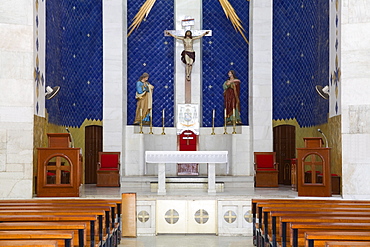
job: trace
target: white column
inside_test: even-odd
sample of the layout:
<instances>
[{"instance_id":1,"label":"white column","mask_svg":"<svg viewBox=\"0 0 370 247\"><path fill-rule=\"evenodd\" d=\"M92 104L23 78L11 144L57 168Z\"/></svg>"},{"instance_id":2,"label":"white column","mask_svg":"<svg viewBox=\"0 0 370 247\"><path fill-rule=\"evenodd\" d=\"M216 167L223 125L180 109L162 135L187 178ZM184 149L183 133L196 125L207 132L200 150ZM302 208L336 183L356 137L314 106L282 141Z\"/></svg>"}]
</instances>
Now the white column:
<instances>
[{"instance_id":1,"label":"white column","mask_svg":"<svg viewBox=\"0 0 370 247\"><path fill-rule=\"evenodd\" d=\"M145 161L145 150L144 134L139 134L139 138L138 136L139 142L139 144L138 155L139 153L138 162L139 160L138 165L139 169L138 170L140 175L144 174L145 176L147 171L147 167Z\"/></svg>"},{"instance_id":2,"label":"white column","mask_svg":"<svg viewBox=\"0 0 370 247\"><path fill-rule=\"evenodd\" d=\"M158 163L158 192L157 190L158 195L166 195L166 187L165 183L166 179L165 170L165 163Z\"/></svg>"},{"instance_id":3,"label":"white column","mask_svg":"<svg viewBox=\"0 0 370 247\"><path fill-rule=\"evenodd\" d=\"M208 194L211 195L215 195L216 193L216 189L215 168L215 163L208 163Z\"/></svg>"},{"instance_id":4,"label":"white column","mask_svg":"<svg viewBox=\"0 0 370 247\"><path fill-rule=\"evenodd\" d=\"M124 154L123 142L124 132L123 126L126 118L126 94L127 96L125 79L126 69L125 63L126 59L124 50L126 49L126 32L125 28L126 18L126 1L114 0L105 0L103 3L103 151L119 151ZM126 155L120 155L124 159ZM121 161L121 164L126 163Z\"/></svg>"},{"instance_id":5,"label":"white column","mask_svg":"<svg viewBox=\"0 0 370 247\"><path fill-rule=\"evenodd\" d=\"M273 147L272 120L272 21L273 17L272 13L273 7L273 0L260 0L258 1L250 1L250 43L249 50L250 54L249 71L249 109L249 120L251 128L251 153L258 151L272 151ZM249 156L253 159L253 155Z\"/></svg>"},{"instance_id":6,"label":"white column","mask_svg":"<svg viewBox=\"0 0 370 247\"><path fill-rule=\"evenodd\" d=\"M34 57L34 47L35 41L33 37L33 31L36 12L34 1L19 0L21 1L6 1L1 3L0 28L3 35L0 47L0 62L1 66L0 85L1 90L0 105L0 198L32 198L33 160L34 108L34 94L36 91L36 86L33 74L36 65L36 61ZM40 3L40 8L45 5Z\"/></svg>"},{"instance_id":7,"label":"white column","mask_svg":"<svg viewBox=\"0 0 370 247\"><path fill-rule=\"evenodd\" d=\"M344 0L339 2L341 3L341 16L340 20L341 26L341 65L342 75L341 79L342 91L342 159L342 192L343 198L354 199L368 199L370 196L370 180L368 175L370 172L370 159L368 154L370 145L370 119L369 115L370 109L369 97L370 93L369 81L370 79L370 59L370 49L368 42L370 39L370 17L368 13L368 1L364 0Z\"/></svg>"}]
</instances>

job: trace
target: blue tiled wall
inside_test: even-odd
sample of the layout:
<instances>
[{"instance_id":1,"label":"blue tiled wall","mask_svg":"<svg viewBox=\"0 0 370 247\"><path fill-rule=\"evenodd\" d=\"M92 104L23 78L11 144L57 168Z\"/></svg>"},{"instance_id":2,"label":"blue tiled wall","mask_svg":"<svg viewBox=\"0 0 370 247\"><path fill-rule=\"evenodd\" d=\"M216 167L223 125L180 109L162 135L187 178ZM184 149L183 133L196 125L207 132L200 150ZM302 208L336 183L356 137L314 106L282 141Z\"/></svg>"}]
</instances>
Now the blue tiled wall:
<instances>
[{"instance_id":1,"label":"blue tiled wall","mask_svg":"<svg viewBox=\"0 0 370 247\"><path fill-rule=\"evenodd\" d=\"M244 125L248 125L248 58L249 46L240 34L234 30L231 22L227 19L219 2L212 0L203 0L203 29L208 30L212 30L213 36L203 38L203 100L202 104L203 110L203 126L207 127L212 126L212 110L215 109L216 113L215 122L215 126L223 126L224 122L223 116L224 102L222 85L228 78L227 74L229 70L235 70L237 76L241 81L240 103L241 113L241 118ZM229 0L242 22L245 31L245 35L248 39L249 17L249 2L245 1Z\"/></svg>"},{"instance_id":2,"label":"blue tiled wall","mask_svg":"<svg viewBox=\"0 0 370 247\"><path fill-rule=\"evenodd\" d=\"M320 97L315 90L315 85L324 85L328 84L329 67L329 49L328 45L329 33L329 1L296 1L274 0L273 21L273 119L296 119L300 126L305 127L321 124L327 122L328 102Z\"/></svg>"},{"instance_id":3,"label":"blue tiled wall","mask_svg":"<svg viewBox=\"0 0 370 247\"><path fill-rule=\"evenodd\" d=\"M49 122L55 124L67 126L79 127L85 119L89 119L102 120L102 28L102 4L101 0L93 0L89 1L79 0L56 0L54 1L46 1L46 84L52 86L58 85L62 88L56 97L46 102L46 107L49 114Z\"/></svg>"},{"instance_id":4,"label":"blue tiled wall","mask_svg":"<svg viewBox=\"0 0 370 247\"><path fill-rule=\"evenodd\" d=\"M154 85L153 100L153 126L162 126L162 109L165 109L165 126L174 126L174 42L173 37L164 37L164 30L174 30L174 4L173 0L162 0L156 2L145 21L142 22L138 29L134 31L128 38L128 64L127 68L128 74L128 81L127 124L133 124L135 116L136 105L135 92L135 85L141 74L145 72L150 74L149 82ZM144 2L144 0L128 0L128 23L131 24L134 17Z\"/></svg>"},{"instance_id":5,"label":"blue tiled wall","mask_svg":"<svg viewBox=\"0 0 370 247\"><path fill-rule=\"evenodd\" d=\"M62 90L56 97L46 103L50 123L68 126L80 126L85 119L102 120L102 2L94 0L90 1L76 0L46 1L46 84L51 86L60 85ZM294 1L274 0L273 37L273 120L295 118L302 127L321 124L327 122L328 102L320 98L315 91L315 85L328 85L329 55L328 38L329 30L328 1ZM144 71L151 75L150 81L155 87L153 107L154 111L153 122L154 126L161 126L161 110L166 108L166 126L174 126L174 40L170 37L164 37L163 30L174 29L173 8L173 0L157 1L148 17L128 39L128 110L127 124L133 124L136 106L135 93L135 82ZM211 126L212 109L216 109L216 126L223 126L222 111L223 107L222 84L226 79L228 70L234 69L241 80L241 110L243 124L248 125L248 46L240 35L233 28L230 22L225 16L218 1L203 0L203 29L212 29L213 37L205 37L202 42L203 63L202 68L203 75L202 88L203 126ZM248 38L249 3L245 1L230 0L242 21ZM128 0L128 23L130 24L144 0Z\"/></svg>"}]
</instances>

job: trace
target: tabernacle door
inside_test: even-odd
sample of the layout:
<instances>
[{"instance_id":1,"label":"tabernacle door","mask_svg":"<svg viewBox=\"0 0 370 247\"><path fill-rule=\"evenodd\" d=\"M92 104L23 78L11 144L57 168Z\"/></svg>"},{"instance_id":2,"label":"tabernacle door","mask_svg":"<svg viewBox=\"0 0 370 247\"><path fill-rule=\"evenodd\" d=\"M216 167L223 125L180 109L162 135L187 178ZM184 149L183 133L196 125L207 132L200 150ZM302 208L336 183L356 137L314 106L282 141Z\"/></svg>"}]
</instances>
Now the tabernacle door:
<instances>
[{"instance_id":1,"label":"tabernacle door","mask_svg":"<svg viewBox=\"0 0 370 247\"><path fill-rule=\"evenodd\" d=\"M197 151L198 147L198 137L195 133L190 130L186 130L179 135L178 136L178 150L181 151ZM193 164L187 163L189 164L178 164L177 173L178 176L198 176L199 174L198 168L198 164L191 163Z\"/></svg>"}]
</instances>

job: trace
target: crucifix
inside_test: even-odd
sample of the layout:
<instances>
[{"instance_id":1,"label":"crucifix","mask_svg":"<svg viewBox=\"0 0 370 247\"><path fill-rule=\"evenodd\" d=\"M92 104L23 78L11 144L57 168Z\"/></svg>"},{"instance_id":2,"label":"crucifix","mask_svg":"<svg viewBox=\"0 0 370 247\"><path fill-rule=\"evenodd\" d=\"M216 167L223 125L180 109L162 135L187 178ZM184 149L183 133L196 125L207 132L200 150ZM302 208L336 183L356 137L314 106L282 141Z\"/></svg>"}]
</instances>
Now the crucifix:
<instances>
[{"instance_id":1,"label":"crucifix","mask_svg":"<svg viewBox=\"0 0 370 247\"><path fill-rule=\"evenodd\" d=\"M194 26L194 18L188 17L181 21L184 28L184 30L165 30L165 36L171 36L179 40L182 40L184 45L184 49L181 55L181 59L185 66L185 103L191 103L191 73L193 64L195 61L195 53L193 49L193 41L201 38L205 36L212 36L212 30L191 30L191 27Z\"/></svg>"}]
</instances>

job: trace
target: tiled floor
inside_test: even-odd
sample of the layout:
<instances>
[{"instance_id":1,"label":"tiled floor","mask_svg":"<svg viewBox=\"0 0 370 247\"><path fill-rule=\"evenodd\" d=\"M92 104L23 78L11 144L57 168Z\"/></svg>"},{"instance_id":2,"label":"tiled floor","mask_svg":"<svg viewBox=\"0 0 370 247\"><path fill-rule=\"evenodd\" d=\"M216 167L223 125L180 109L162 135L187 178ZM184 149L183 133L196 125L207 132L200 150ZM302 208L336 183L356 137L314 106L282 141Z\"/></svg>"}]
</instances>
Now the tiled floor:
<instances>
[{"instance_id":1,"label":"tiled floor","mask_svg":"<svg viewBox=\"0 0 370 247\"><path fill-rule=\"evenodd\" d=\"M121 242L120 247L178 247L252 247L252 237L220 237L212 235L158 235L160 236L150 237L124 238Z\"/></svg>"}]
</instances>

